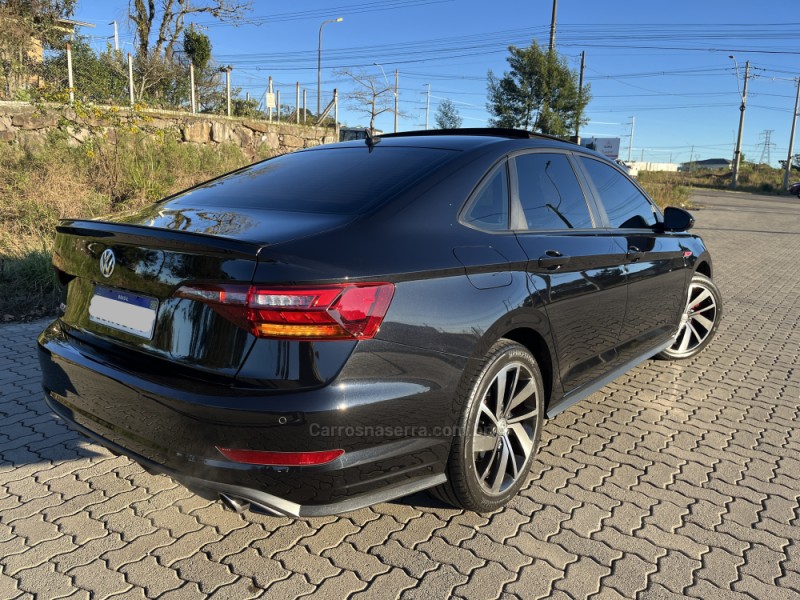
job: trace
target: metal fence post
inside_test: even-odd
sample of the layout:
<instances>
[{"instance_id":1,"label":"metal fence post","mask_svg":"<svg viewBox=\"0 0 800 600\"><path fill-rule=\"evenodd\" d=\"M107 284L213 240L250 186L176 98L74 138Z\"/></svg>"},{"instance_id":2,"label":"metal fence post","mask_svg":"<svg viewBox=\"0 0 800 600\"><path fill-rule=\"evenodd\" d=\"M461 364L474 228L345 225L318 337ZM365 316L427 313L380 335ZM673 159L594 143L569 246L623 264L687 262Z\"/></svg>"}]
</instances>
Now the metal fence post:
<instances>
[{"instance_id":1,"label":"metal fence post","mask_svg":"<svg viewBox=\"0 0 800 600\"><path fill-rule=\"evenodd\" d=\"M273 93L273 80L271 76L269 78L268 88L268 92L270 98ZM268 109L269 121L271 124L272 120L273 114L273 109L272 105L268 101Z\"/></svg>"},{"instance_id":2,"label":"metal fence post","mask_svg":"<svg viewBox=\"0 0 800 600\"><path fill-rule=\"evenodd\" d=\"M230 117L231 115L231 90L230 75L232 68L229 64L226 70L226 86L227 108L227 116Z\"/></svg>"},{"instance_id":3,"label":"metal fence post","mask_svg":"<svg viewBox=\"0 0 800 600\"><path fill-rule=\"evenodd\" d=\"M334 110L335 132L335 142L338 142L340 139L339 125L338 118L338 89L334 89Z\"/></svg>"},{"instance_id":4,"label":"metal fence post","mask_svg":"<svg viewBox=\"0 0 800 600\"><path fill-rule=\"evenodd\" d=\"M192 114L196 114L196 103L195 88L194 67L192 62L190 62L190 94L191 110Z\"/></svg>"},{"instance_id":5,"label":"metal fence post","mask_svg":"<svg viewBox=\"0 0 800 600\"><path fill-rule=\"evenodd\" d=\"M129 96L130 106L133 107L135 103L134 96L133 68L132 63L132 57L130 52L127 56L128 62L128 72Z\"/></svg>"},{"instance_id":6,"label":"metal fence post","mask_svg":"<svg viewBox=\"0 0 800 600\"><path fill-rule=\"evenodd\" d=\"M74 104L74 86L73 77L72 60L71 43L67 42L66 46L67 62L68 78L69 96L69 100L70 104Z\"/></svg>"}]
</instances>

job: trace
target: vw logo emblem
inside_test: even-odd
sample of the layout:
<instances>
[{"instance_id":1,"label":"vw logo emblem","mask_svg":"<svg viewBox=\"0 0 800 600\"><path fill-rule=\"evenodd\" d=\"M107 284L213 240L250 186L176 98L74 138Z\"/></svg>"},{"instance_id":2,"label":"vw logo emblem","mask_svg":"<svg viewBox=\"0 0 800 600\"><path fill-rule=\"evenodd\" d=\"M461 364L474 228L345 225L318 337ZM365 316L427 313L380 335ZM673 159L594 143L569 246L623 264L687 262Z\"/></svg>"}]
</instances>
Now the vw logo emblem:
<instances>
[{"instance_id":1,"label":"vw logo emblem","mask_svg":"<svg viewBox=\"0 0 800 600\"><path fill-rule=\"evenodd\" d=\"M113 272L115 265L115 254L110 248L106 248L101 255L100 260L100 271L103 276L107 278L111 276Z\"/></svg>"}]
</instances>

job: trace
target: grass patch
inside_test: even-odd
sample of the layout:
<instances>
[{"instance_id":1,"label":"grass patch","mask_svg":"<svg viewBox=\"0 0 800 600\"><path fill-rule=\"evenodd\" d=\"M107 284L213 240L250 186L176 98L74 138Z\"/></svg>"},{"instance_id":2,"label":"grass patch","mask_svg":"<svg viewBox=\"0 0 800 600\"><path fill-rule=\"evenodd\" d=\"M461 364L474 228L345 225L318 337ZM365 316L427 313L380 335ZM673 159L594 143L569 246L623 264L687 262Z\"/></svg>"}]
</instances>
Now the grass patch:
<instances>
[{"instance_id":1,"label":"grass patch","mask_svg":"<svg viewBox=\"0 0 800 600\"><path fill-rule=\"evenodd\" d=\"M691 208L690 193L691 187L682 180L680 173L672 172L651 172L645 171L640 172L637 179L639 183L653 200L663 209L669 206L674 206L684 208Z\"/></svg>"},{"instance_id":2,"label":"grass patch","mask_svg":"<svg viewBox=\"0 0 800 600\"><path fill-rule=\"evenodd\" d=\"M690 188L731 189L732 175L731 171L699 169L685 172L639 172L638 181L661 206L671 205L682 206L683 198L687 203ZM783 187L784 170L760 164L743 163L740 169L737 190L750 193L784 195L788 194ZM792 181L800 180L800 174L794 172Z\"/></svg>"},{"instance_id":3,"label":"grass patch","mask_svg":"<svg viewBox=\"0 0 800 600\"><path fill-rule=\"evenodd\" d=\"M234 144L198 145L180 143L176 135L165 132L153 134L133 129L118 130L110 137L95 137L80 145L69 142L65 134L55 131L39 146L0 145L0 291L0 320L30 319L53 313L60 301L61 291L50 266L52 245L57 221L62 218L94 218L136 208L251 162L242 150Z\"/></svg>"}]
</instances>

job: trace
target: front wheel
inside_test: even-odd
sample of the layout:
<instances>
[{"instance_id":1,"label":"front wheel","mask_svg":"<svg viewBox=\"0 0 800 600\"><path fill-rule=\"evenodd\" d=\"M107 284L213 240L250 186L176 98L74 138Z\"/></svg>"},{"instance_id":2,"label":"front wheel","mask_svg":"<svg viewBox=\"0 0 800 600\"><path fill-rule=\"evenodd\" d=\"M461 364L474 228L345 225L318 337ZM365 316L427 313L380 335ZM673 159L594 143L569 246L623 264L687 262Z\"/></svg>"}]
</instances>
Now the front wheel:
<instances>
[{"instance_id":1,"label":"front wheel","mask_svg":"<svg viewBox=\"0 0 800 600\"><path fill-rule=\"evenodd\" d=\"M543 379L535 358L523 345L501 338L490 350L486 357L475 370L462 401L463 408L458 428L454 437L447 468L448 481L432 491L438 498L453 505L478 512L493 511L505 505L524 484L537 448L542 428L544 405Z\"/></svg>"},{"instance_id":2,"label":"front wheel","mask_svg":"<svg viewBox=\"0 0 800 600\"><path fill-rule=\"evenodd\" d=\"M705 348L714 336L718 327L722 312L722 301L720 293L714 282L703 274L695 273L689 287L686 306L682 315L679 329L671 346L659 354L659 358L671 360L685 359L693 357Z\"/></svg>"}]
</instances>

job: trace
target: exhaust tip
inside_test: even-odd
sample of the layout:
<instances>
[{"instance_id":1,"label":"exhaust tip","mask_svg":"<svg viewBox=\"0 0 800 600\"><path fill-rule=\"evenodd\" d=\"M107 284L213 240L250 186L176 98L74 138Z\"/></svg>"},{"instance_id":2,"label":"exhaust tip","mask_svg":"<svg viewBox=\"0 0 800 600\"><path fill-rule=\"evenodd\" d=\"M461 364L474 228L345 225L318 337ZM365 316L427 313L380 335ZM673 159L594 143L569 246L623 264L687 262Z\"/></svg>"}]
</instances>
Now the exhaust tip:
<instances>
[{"instance_id":1,"label":"exhaust tip","mask_svg":"<svg viewBox=\"0 0 800 600\"><path fill-rule=\"evenodd\" d=\"M236 513L241 513L249 508L249 502L242 499L224 493L220 493L219 498L225 507Z\"/></svg>"}]
</instances>

